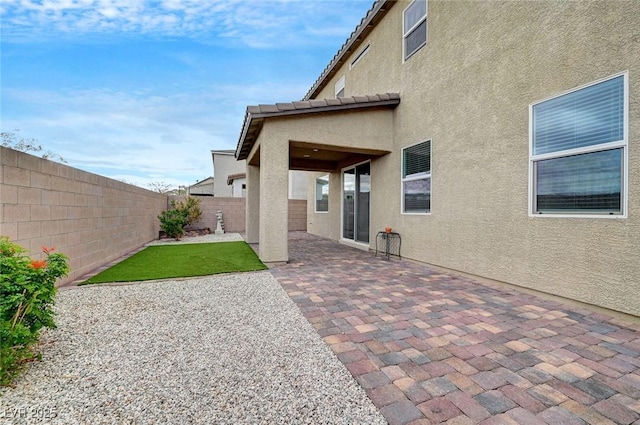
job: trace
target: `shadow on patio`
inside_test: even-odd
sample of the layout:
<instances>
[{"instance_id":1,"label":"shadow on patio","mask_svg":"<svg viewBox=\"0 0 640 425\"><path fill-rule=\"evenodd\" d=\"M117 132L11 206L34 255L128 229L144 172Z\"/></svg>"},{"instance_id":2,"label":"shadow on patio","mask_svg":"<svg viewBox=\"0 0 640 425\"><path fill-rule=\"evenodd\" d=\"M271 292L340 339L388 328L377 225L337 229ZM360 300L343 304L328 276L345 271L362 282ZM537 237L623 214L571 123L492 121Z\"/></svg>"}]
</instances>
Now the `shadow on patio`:
<instances>
[{"instance_id":1,"label":"shadow on patio","mask_svg":"<svg viewBox=\"0 0 640 425\"><path fill-rule=\"evenodd\" d=\"M311 323L368 394L390 424L499 424L584 424L640 424L640 326L583 309L512 290L495 289L468 278L446 273L407 261L391 261L302 232L291 232L289 236L290 263L274 266L270 270Z\"/></svg>"}]
</instances>

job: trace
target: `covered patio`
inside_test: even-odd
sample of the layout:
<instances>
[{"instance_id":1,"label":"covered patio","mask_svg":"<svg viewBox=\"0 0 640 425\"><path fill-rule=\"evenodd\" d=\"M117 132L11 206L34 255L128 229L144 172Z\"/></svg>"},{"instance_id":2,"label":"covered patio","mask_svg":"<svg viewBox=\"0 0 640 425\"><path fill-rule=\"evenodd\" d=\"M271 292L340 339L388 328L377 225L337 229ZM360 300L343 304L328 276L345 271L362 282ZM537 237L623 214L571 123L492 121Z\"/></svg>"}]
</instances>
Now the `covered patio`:
<instances>
[{"instance_id":1,"label":"covered patio","mask_svg":"<svg viewBox=\"0 0 640 425\"><path fill-rule=\"evenodd\" d=\"M289 260L287 232L288 215L287 208L289 170L336 172L347 166L384 156L392 151L393 110L400 104L400 97L396 92L375 95L252 106L247 108L243 127L235 154L237 160L247 160L246 223L246 242L259 243L259 255L262 261L269 263L285 262Z\"/></svg>"},{"instance_id":2,"label":"covered patio","mask_svg":"<svg viewBox=\"0 0 640 425\"><path fill-rule=\"evenodd\" d=\"M288 264L273 265L270 270L332 350L364 389L390 424L597 424L640 424L640 322L630 317L612 317L593 310L521 292L510 287L502 287L408 261L389 260L302 232L291 232L288 241L291 255Z\"/></svg>"}]
</instances>

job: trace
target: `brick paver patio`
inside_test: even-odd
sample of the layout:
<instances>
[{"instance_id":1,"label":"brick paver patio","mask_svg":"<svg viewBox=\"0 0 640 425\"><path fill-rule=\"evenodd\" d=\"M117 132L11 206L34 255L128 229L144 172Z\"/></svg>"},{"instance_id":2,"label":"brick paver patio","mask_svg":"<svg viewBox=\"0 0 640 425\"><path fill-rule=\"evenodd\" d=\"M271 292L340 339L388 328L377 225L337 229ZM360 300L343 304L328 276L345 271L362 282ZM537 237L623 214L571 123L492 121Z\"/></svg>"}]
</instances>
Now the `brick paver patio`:
<instances>
[{"instance_id":1,"label":"brick paver patio","mask_svg":"<svg viewBox=\"0 0 640 425\"><path fill-rule=\"evenodd\" d=\"M290 233L290 263L272 267L271 271L333 351L357 380L390 424L629 424L640 425L640 325L515 291L495 289L468 278L445 273L407 261L387 261L373 255L301 232Z\"/></svg>"}]
</instances>

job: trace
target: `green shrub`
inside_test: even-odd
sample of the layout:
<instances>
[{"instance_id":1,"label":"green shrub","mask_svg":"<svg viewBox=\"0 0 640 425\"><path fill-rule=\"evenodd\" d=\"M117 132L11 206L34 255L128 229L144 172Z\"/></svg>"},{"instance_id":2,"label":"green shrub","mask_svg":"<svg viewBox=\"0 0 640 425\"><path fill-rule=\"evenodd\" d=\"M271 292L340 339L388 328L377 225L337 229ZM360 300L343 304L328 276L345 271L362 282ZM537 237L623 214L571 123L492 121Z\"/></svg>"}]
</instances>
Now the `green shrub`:
<instances>
[{"instance_id":1,"label":"green shrub","mask_svg":"<svg viewBox=\"0 0 640 425\"><path fill-rule=\"evenodd\" d=\"M171 201L172 210L164 211L157 217L160 221L161 229L165 232L168 237L178 240L185 233L184 228L189 225L195 222L203 215L200 206L200 199L188 196L185 201L176 202L175 199Z\"/></svg>"},{"instance_id":2,"label":"green shrub","mask_svg":"<svg viewBox=\"0 0 640 425\"><path fill-rule=\"evenodd\" d=\"M33 260L25 254L25 250L5 237L0 237L0 385L9 385L25 363L42 356L34 351L33 346L38 339L40 328L55 328L53 305L55 301L56 289L54 285L57 279L67 275L70 269L65 255L54 252L55 248L42 247L46 260Z\"/></svg>"},{"instance_id":3,"label":"green shrub","mask_svg":"<svg viewBox=\"0 0 640 425\"><path fill-rule=\"evenodd\" d=\"M200 200L194 197L188 196L185 201L175 202L177 201L173 200L171 202L172 209L173 208L184 215L185 219L184 226L188 226L192 224L198 220L202 216L202 212L200 206Z\"/></svg>"},{"instance_id":4,"label":"green shrub","mask_svg":"<svg viewBox=\"0 0 640 425\"><path fill-rule=\"evenodd\" d=\"M161 229L165 232L167 236L174 239L179 240L181 236L185 233L184 228L186 222L186 218L184 214L176 209L172 210L163 211L158 217L160 223Z\"/></svg>"}]
</instances>

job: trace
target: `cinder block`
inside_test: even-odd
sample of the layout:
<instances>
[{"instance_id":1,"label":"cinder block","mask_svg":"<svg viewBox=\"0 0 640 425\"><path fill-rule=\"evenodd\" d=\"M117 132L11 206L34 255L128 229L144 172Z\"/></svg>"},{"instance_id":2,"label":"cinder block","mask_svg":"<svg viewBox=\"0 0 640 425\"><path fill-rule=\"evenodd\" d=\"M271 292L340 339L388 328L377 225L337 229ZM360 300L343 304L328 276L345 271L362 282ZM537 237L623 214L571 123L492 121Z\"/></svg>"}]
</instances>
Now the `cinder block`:
<instances>
[{"instance_id":1,"label":"cinder block","mask_svg":"<svg viewBox=\"0 0 640 425\"><path fill-rule=\"evenodd\" d=\"M2 221L1 223L0 221L0 236L5 236L9 238L11 240L17 240L18 233L17 229L19 225L15 222L11 223L7 223L6 221Z\"/></svg>"},{"instance_id":2,"label":"cinder block","mask_svg":"<svg viewBox=\"0 0 640 425\"><path fill-rule=\"evenodd\" d=\"M51 215L50 206L46 205L31 205L31 221L45 221L51 219Z\"/></svg>"},{"instance_id":3,"label":"cinder block","mask_svg":"<svg viewBox=\"0 0 640 425\"><path fill-rule=\"evenodd\" d=\"M28 187L18 187L18 203L25 205L41 205L41 189L37 189Z\"/></svg>"},{"instance_id":4,"label":"cinder block","mask_svg":"<svg viewBox=\"0 0 640 425\"><path fill-rule=\"evenodd\" d=\"M41 194L41 201L42 205L59 205L60 203L60 192L52 190L43 190Z\"/></svg>"},{"instance_id":5,"label":"cinder block","mask_svg":"<svg viewBox=\"0 0 640 425\"><path fill-rule=\"evenodd\" d=\"M52 205L50 211L51 209L51 219L54 220L66 219L67 217L68 211L68 207L67 206L57 205Z\"/></svg>"},{"instance_id":6,"label":"cinder block","mask_svg":"<svg viewBox=\"0 0 640 425\"><path fill-rule=\"evenodd\" d=\"M3 212L4 212L3 219L6 222L22 222L31 220L30 207L29 205L11 204L5 204Z\"/></svg>"},{"instance_id":7,"label":"cinder block","mask_svg":"<svg viewBox=\"0 0 640 425\"><path fill-rule=\"evenodd\" d=\"M17 156L18 152L14 150L4 147L0 147L0 165L4 165L12 167L17 167Z\"/></svg>"},{"instance_id":8,"label":"cinder block","mask_svg":"<svg viewBox=\"0 0 640 425\"><path fill-rule=\"evenodd\" d=\"M46 189L50 189L50 176L42 173L35 172L31 172L31 187L35 188Z\"/></svg>"},{"instance_id":9,"label":"cinder block","mask_svg":"<svg viewBox=\"0 0 640 425\"><path fill-rule=\"evenodd\" d=\"M58 176L61 164L57 162L49 160L45 160L42 162L42 166L41 170L43 174L46 174L50 176Z\"/></svg>"},{"instance_id":10,"label":"cinder block","mask_svg":"<svg viewBox=\"0 0 640 425\"><path fill-rule=\"evenodd\" d=\"M58 235L60 232L60 221L58 220L50 220L46 221L41 222L41 235L43 236L47 236Z\"/></svg>"},{"instance_id":11,"label":"cinder block","mask_svg":"<svg viewBox=\"0 0 640 425\"><path fill-rule=\"evenodd\" d=\"M68 184L69 180L66 178L62 177L52 176L50 179L50 187L51 189L60 191L64 192L68 190Z\"/></svg>"},{"instance_id":12,"label":"cinder block","mask_svg":"<svg viewBox=\"0 0 640 425\"><path fill-rule=\"evenodd\" d=\"M60 233L61 235L65 235L72 234L74 231L74 220L70 219L62 219L64 220L60 220Z\"/></svg>"},{"instance_id":13,"label":"cinder block","mask_svg":"<svg viewBox=\"0 0 640 425\"><path fill-rule=\"evenodd\" d=\"M7 166L3 166L3 184L21 186L29 187L31 183L30 176L30 172L24 169Z\"/></svg>"},{"instance_id":14,"label":"cinder block","mask_svg":"<svg viewBox=\"0 0 640 425\"><path fill-rule=\"evenodd\" d=\"M38 221L30 221L26 222L18 222L18 240L28 240L34 238L40 237L41 235L40 230L41 232L41 223Z\"/></svg>"},{"instance_id":15,"label":"cinder block","mask_svg":"<svg viewBox=\"0 0 640 425\"><path fill-rule=\"evenodd\" d=\"M43 159L24 153L20 152L18 155L18 167L24 169L34 171L41 172Z\"/></svg>"},{"instance_id":16,"label":"cinder block","mask_svg":"<svg viewBox=\"0 0 640 425\"><path fill-rule=\"evenodd\" d=\"M0 196L3 204L17 204L18 202L17 190L17 186L3 184L0 187Z\"/></svg>"}]
</instances>

